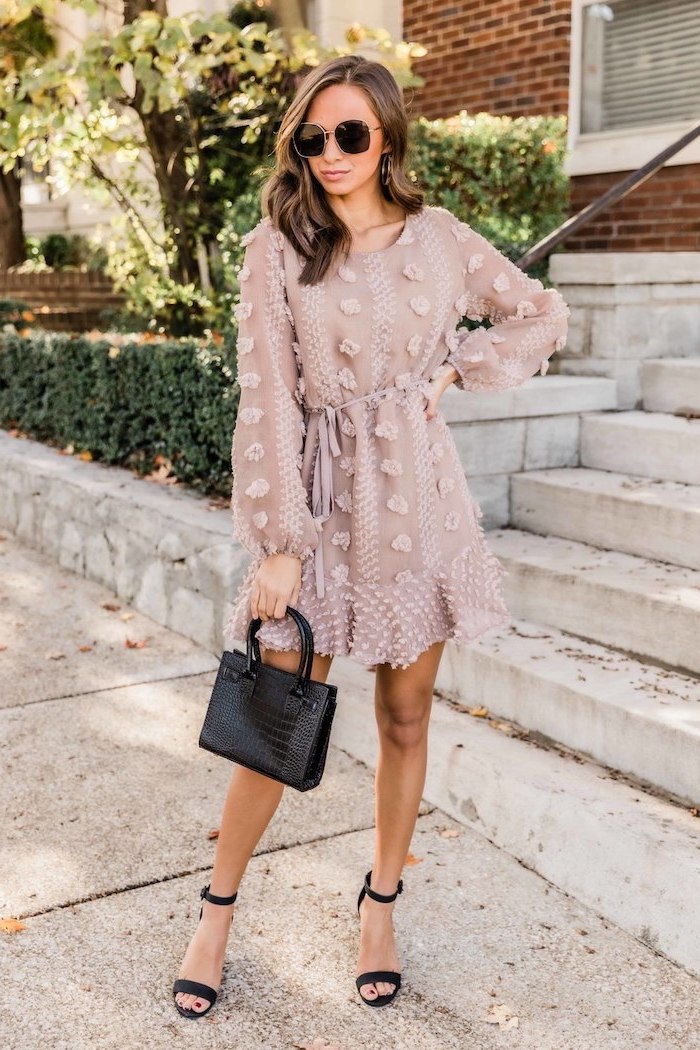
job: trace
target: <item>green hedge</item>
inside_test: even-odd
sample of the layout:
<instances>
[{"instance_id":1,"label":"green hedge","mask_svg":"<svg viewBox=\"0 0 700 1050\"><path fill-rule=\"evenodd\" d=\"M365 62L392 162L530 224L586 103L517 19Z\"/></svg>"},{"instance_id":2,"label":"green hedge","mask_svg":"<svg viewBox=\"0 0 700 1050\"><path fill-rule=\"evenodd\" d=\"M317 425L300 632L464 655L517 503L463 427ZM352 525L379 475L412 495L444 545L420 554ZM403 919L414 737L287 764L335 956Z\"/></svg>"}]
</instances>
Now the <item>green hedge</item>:
<instances>
[{"instance_id":1,"label":"green hedge","mask_svg":"<svg viewBox=\"0 0 700 1050\"><path fill-rule=\"evenodd\" d=\"M541 116L511 118L463 111L453 117L431 121L420 117L411 124L409 160L409 176L425 190L427 203L443 206L488 239L502 252L514 261L567 218L569 207L569 180L562 170L566 149L566 118ZM548 261L527 270L531 276L546 277Z\"/></svg>"},{"instance_id":2,"label":"green hedge","mask_svg":"<svg viewBox=\"0 0 700 1050\"><path fill-rule=\"evenodd\" d=\"M217 347L198 344L193 340L113 344L107 338L94 341L58 333L37 333L27 338L9 334L0 340L0 425L19 429L33 438L62 447L73 446L75 454L88 450L94 460L128 467L144 475L156 467L156 456L163 456L172 463L172 473L183 482L209 495L230 496L231 441L238 403L238 388L235 382L235 348L232 331Z\"/></svg>"}]
</instances>

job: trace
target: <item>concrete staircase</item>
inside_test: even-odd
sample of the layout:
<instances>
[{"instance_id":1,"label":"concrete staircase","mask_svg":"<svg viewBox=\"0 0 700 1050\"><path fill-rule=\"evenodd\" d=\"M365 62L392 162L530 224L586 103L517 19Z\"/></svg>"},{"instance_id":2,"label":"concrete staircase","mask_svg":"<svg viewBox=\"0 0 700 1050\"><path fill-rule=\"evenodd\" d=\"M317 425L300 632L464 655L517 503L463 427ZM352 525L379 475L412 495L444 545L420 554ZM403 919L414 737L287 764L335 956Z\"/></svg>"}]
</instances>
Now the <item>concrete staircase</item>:
<instances>
[{"instance_id":1,"label":"concrete staircase","mask_svg":"<svg viewBox=\"0 0 700 1050\"><path fill-rule=\"evenodd\" d=\"M443 703L468 721L465 727L450 723L449 747L437 734L434 748L444 768L441 802L529 867L700 977L700 916L685 903L700 892L700 413L700 359L649 359L640 365L641 410L587 412L580 416L580 465L528 470L511 475L509 527L489 530L488 543L506 569L506 597L515 622L466 646L446 650L436 684Z\"/></svg>"},{"instance_id":2,"label":"concrete staircase","mask_svg":"<svg viewBox=\"0 0 700 1050\"><path fill-rule=\"evenodd\" d=\"M506 568L506 595L516 623L501 634L478 642L460 663L460 680L449 683L448 690L555 742L573 748L686 805L700 805L700 437L700 360L650 360L642 364L643 411L591 412L581 416L581 466L515 473L511 481L511 527L488 532L490 545Z\"/></svg>"}]
</instances>

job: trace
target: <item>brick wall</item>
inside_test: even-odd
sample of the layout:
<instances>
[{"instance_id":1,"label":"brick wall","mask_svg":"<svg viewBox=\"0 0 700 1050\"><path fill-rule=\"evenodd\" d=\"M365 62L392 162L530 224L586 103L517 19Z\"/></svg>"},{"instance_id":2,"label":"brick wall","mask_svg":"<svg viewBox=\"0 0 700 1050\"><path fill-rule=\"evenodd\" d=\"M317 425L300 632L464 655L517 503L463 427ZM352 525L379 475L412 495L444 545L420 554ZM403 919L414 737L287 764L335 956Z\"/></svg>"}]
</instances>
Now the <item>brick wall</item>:
<instances>
[{"instance_id":1,"label":"brick wall","mask_svg":"<svg viewBox=\"0 0 700 1050\"><path fill-rule=\"evenodd\" d=\"M607 209L563 244L563 251L600 251L609 248L616 251L700 251L700 165L677 165L664 168L612 207ZM571 181L571 214L575 213L598 197L622 177L618 172L574 177Z\"/></svg>"},{"instance_id":2,"label":"brick wall","mask_svg":"<svg viewBox=\"0 0 700 1050\"><path fill-rule=\"evenodd\" d=\"M570 0L548 0L540 3L523 0L404 0L404 39L420 42L430 51L426 57L415 62L414 69L427 80L425 89L406 92L407 103L413 95L412 112L434 118L466 109L472 112L486 111L502 115L566 114L568 105L570 26Z\"/></svg>"},{"instance_id":3,"label":"brick wall","mask_svg":"<svg viewBox=\"0 0 700 1050\"><path fill-rule=\"evenodd\" d=\"M404 38L424 44L430 53L413 66L426 81L426 88L406 91L405 96L411 115L432 118L449 115L463 109L473 113L485 111L500 115L568 114L568 101L571 0L403 0ZM679 165L666 167L564 243L564 251L601 251L700 250L700 165ZM621 172L572 177L570 214L583 208L621 178Z\"/></svg>"}]
</instances>

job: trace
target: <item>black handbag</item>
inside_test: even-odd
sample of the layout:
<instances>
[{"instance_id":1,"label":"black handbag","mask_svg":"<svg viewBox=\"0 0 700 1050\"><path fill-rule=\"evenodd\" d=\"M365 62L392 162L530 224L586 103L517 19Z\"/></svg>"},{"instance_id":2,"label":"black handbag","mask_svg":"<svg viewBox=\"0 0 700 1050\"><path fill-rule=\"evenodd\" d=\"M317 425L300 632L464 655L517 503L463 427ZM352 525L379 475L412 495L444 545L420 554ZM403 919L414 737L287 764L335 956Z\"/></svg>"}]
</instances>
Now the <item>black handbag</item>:
<instances>
[{"instance_id":1,"label":"black handbag","mask_svg":"<svg viewBox=\"0 0 700 1050\"><path fill-rule=\"evenodd\" d=\"M332 722L336 706L337 686L310 679L314 653L313 636L310 624L298 610L288 605L286 613L294 618L301 635L301 655L296 674L262 663L257 632L263 621L259 618L252 618L248 626L246 654L236 649L223 653L199 739L200 747L302 791L318 786L324 770Z\"/></svg>"}]
</instances>

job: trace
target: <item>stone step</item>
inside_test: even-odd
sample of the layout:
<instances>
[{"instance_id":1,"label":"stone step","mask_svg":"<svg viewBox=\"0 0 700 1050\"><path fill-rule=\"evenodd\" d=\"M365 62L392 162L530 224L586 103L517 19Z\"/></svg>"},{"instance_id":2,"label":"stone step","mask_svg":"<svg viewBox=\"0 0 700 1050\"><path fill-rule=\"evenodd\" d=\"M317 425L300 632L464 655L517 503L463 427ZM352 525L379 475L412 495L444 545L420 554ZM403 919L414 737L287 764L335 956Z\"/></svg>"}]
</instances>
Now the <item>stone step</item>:
<instances>
[{"instance_id":1,"label":"stone step","mask_svg":"<svg viewBox=\"0 0 700 1050\"><path fill-rule=\"evenodd\" d=\"M581 437L580 460L582 466L695 485L700 485L700 419L689 419L667 414L633 410L614 413L593 413L581 416Z\"/></svg>"},{"instance_id":2,"label":"stone step","mask_svg":"<svg viewBox=\"0 0 700 1050\"><path fill-rule=\"evenodd\" d=\"M640 372L641 385L644 410L690 416L700 416L700 358L680 358L678 359L653 359L642 362Z\"/></svg>"},{"instance_id":3,"label":"stone step","mask_svg":"<svg viewBox=\"0 0 700 1050\"><path fill-rule=\"evenodd\" d=\"M558 468L514 474L511 479L510 525L542 535L553 535L604 548L700 570L700 486L637 477L626 474L583 468Z\"/></svg>"},{"instance_id":4,"label":"stone step","mask_svg":"<svg viewBox=\"0 0 700 1050\"><path fill-rule=\"evenodd\" d=\"M697 643L700 626L700 572L615 551L603 550L583 543L551 536L545 537L511 528L488 533L490 547L507 570L504 583L508 607L514 617L548 625L573 634L691 674L700 674L700 648Z\"/></svg>"},{"instance_id":5,"label":"stone step","mask_svg":"<svg viewBox=\"0 0 700 1050\"><path fill-rule=\"evenodd\" d=\"M440 400L440 411L448 424L492 420L509 421L515 419L561 415L615 409L617 405L615 380L603 377L549 374L545 376L537 375L516 387L503 390L472 392L458 390L453 384L445 390Z\"/></svg>"},{"instance_id":6,"label":"stone step","mask_svg":"<svg viewBox=\"0 0 700 1050\"><path fill-rule=\"evenodd\" d=\"M515 721L520 726L586 754L605 765L693 805L700 805L700 683L697 679L642 662L614 650L567 635L557 629L519 619L500 632L489 632L461 650L450 649L441 665L438 687L473 708L485 707L490 715Z\"/></svg>"}]
</instances>

